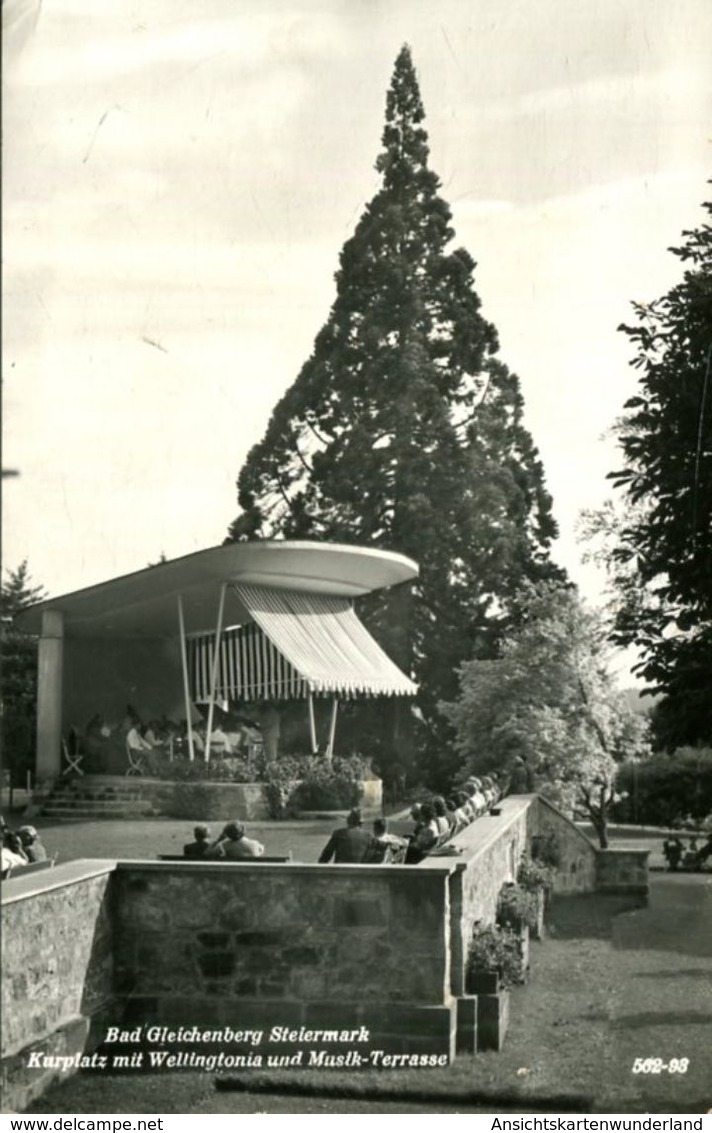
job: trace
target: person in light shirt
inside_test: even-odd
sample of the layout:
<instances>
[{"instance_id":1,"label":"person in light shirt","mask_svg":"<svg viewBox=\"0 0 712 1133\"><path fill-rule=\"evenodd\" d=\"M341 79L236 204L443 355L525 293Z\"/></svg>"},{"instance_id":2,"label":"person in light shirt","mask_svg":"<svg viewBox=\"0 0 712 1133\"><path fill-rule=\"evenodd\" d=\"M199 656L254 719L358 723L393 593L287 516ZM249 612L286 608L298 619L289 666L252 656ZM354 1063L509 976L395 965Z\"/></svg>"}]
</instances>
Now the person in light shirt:
<instances>
[{"instance_id":1,"label":"person in light shirt","mask_svg":"<svg viewBox=\"0 0 712 1133\"><path fill-rule=\"evenodd\" d=\"M226 755L231 754L232 749L228 735L223 729L219 723L213 730L210 737L210 752L219 755Z\"/></svg>"},{"instance_id":2,"label":"person in light shirt","mask_svg":"<svg viewBox=\"0 0 712 1133\"><path fill-rule=\"evenodd\" d=\"M262 843L246 836L244 824L236 821L226 824L219 838L209 847L204 856L206 859L229 860L237 860L261 857L264 855L264 847Z\"/></svg>"},{"instance_id":3,"label":"person in light shirt","mask_svg":"<svg viewBox=\"0 0 712 1133\"><path fill-rule=\"evenodd\" d=\"M153 746L141 734L138 722L134 722L128 732L126 737L128 746L133 750L140 751L153 751Z\"/></svg>"}]
</instances>

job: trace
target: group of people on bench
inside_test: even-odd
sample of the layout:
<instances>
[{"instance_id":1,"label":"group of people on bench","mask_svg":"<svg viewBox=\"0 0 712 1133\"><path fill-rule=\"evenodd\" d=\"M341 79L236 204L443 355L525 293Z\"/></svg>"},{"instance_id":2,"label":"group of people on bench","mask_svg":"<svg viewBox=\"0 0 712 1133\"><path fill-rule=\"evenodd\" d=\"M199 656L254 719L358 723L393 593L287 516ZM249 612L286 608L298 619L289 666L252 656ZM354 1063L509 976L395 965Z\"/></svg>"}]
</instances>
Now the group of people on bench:
<instances>
[{"instance_id":1,"label":"group of people on bench","mask_svg":"<svg viewBox=\"0 0 712 1133\"><path fill-rule=\"evenodd\" d=\"M453 836L479 817L489 811L502 796L503 791L494 775L481 778L471 777L448 801L439 796L413 805L410 814L414 824L411 834L400 836L389 832L386 820L381 818L375 820L371 832L364 829L361 813L358 809L351 810L345 826L334 830L319 857L319 862L378 864L378 863L415 864L442 846Z\"/></svg>"},{"instance_id":2,"label":"group of people on bench","mask_svg":"<svg viewBox=\"0 0 712 1133\"><path fill-rule=\"evenodd\" d=\"M686 850L680 837L676 835L670 838L666 838L663 844L663 852L669 870L674 872L680 869L691 871L702 870L708 860L712 855L712 833L709 833L702 847L698 847L698 840L693 835L690 839Z\"/></svg>"},{"instance_id":3,"label":"group of people on bench","mask_svg":"<svg viewBox=\"0 0 712 1133\"><path fill-rule=\"evenodd\" d=\"M0 827L2 835L2 877L6 878L10 874L34 864L47 862L47 853L38 833L34 826L24 825L15 831L11 830L5 821L4 817L0 816Z\"/></svg>"},{"instance_id":4,"label":"group of people on bench","mask_svg":"<svg viewBox=\"0 0 712 1133\"><path fill-rule=\"evenodd\" d=\"M211 840L210 828L204 824L199 824L194 827L194 841L183 846L183 856L188 859L223 860L239 860L262 857L266 849L258 840L247 837L244 825L236 820L226 824L217 839Z\"/></svg>"}]
</instances>

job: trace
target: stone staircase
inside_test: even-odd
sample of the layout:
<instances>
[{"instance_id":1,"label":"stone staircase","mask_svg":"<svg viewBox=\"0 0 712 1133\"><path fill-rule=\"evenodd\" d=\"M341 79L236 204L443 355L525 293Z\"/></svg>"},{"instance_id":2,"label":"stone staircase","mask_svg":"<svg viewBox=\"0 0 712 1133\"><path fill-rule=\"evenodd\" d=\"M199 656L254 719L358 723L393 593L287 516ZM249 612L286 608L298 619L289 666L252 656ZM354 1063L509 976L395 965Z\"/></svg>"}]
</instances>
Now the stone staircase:
<instances>
[{"instance_id":1,"label":"stone staircase","mask_svg":"<svg viewBox=\"0 0 712 1133\"><path fill-rule=\"evenodd\" d=\"M60 820L111 819L149 817L158 813L154 802L145 790L139 777L96 775L85 775L59 779L50 794L41 805L40 813L44 816Z\"/></svg>"}]
</instances>

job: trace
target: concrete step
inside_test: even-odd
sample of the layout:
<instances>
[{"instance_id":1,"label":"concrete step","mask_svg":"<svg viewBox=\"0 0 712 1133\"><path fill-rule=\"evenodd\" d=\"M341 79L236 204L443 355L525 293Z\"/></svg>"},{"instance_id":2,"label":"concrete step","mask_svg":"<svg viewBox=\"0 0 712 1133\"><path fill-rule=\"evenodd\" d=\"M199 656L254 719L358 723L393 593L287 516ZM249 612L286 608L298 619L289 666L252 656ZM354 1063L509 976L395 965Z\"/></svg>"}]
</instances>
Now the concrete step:
<instances>
[{"instance_id":1,"label":"concrete step","mask_svg":"<svg viewBox=\"0 0 712 1133\"><path fill-rule=\"evenodd\" d=\"M70 801L74 800L91 802L112 801L125 801L142 800L145 796L142 790L138 789L133 791L115 792L71 791L62 790L52 792L52 798Z\"/></svg>"},{"instance_id":2,"label":"concrete step","mask_svg":"<svg viewBox=\"0 0 712 1133\"><path fill-rule=\"evenodd\" d=\"M62 807L68 809L76 808L85 809L93 809L100 811L107 809L123 809L141 807L149 807L153 805L150 800L142 798L124 799L107 799L101 800L59 797L52 796L46 800L45 806Z\"/></svg>"},{"instance_id":3,"label":"concrete step","mask_svg":"<svg viewBox=\"0 0 712 1133\"><path fill-rule=\"evenodd\" d=\"M48 803L42 809L42 816L60 819L116 819L134 817L143 817L153 815L153 808L148 806L142 807L117 807L100 810L90 807L74 807L54 806Z\"/></svg>"}]
</instances>

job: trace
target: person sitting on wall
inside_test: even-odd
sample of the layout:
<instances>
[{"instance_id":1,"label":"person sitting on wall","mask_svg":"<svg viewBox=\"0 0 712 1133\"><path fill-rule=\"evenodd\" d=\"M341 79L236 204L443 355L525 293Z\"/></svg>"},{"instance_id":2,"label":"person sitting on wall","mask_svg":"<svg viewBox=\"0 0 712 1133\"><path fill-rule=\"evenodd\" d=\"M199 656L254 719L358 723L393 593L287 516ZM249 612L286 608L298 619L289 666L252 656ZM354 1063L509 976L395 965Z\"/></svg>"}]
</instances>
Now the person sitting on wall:
<instances>
[{"instance_id":1,"label":"person sitting on wall","mask_svg":"<svg viewBox=\"0 0 712 1133\"><path fill-rule=\"evenodd\" d=\"M447 812L445 801L442 797L438 796L433 798L432 803L435 813L435 822L437 827L439 839L447 838L451 832L451 824Z\"/></svg>"},{"instance_id":2,"label":"person sitting on wall","mask_svg":"<svg viewBox=\"0 0 712 1133\"><path fill-rule=\"evenodd\" d=\"M190 859L199 859L205 857L210 845L210 832L209 827L205 824L199 824L194 827L194 841L183 846L183 856Z\"/></svg>"},{"instance_id":3,"label":"person sitting on wall","mask_svg":"<svg viewBox=\"0 0 712 1133\"><path fill-rule=\"evenodd\" d=\"M10 871L27 865L27 860L22 854L14 852L9 845L3 843L1 853L1 862L0 871L3 879L7 876Z\"/></svg>"},{"instance_id":4,"label":"person sitting on wall","mask_svg":"<svg viewBox=\"0 0 712 1133\"><path fill-rule=\"evenodd\" d=\"M408 845L408 840L388 832L386 819L378 818L373 821L373 841L363 862L370 864L387 863L395 864L404 861Z\"/></svg>"},{"instance_id":5,"label":"person sitting on wall","mask_svg":"<svg viewBox=\"0 0 712 1133\"><path fill-rule=\"evenodd\" d=\"M362 818L360 810L354 808L347 817L347 825L334 830L317 860L321 863L329 863L332 859L336 863L360 863L364 861L371 850L374 839L362 826Z\"/></svg>"},{"instance_id":6,"label":"person sitting on wall","mask_svg":"<svg viewBox=\"0 0 712 1133\"><path fill-rule=\"evenodd\" d=\"M8 870L13 869L27 865L29 860L25 852L21 841L17 833L13 832L8 826L4 824L2 834L2 872L4 876Z\"/></svg>"},{"instance_id":7,"label":"person sitting on wall","mask_svg":"<svg viewBox=\"0 0 712 1133\"><path fill-rule=\"evenodd\" d=\"M17 830L17 835L28 862L32 862L47 861L47 856L46 850L35 827L30 825L23 825Z\"/></svg>"},{"instance_id":8,"label":"person sitting on wall","mask_svg":"<svg viewBox=\"0 0 712 1133\"><path fill-rule=\"evenodd\" d=\"M473 821L476 816L475 804L466 790L459 789L456 795L456 799L458 806L458 811L462 825L468 825Z\"/></svg>"},{"instance_id":9,"label":"person sitting on wall","mask_svg":"<svg viewBox=\"0 0 712 1133\"><path fill-rule=\"evenodd\" d=\"M487 800L482 788L480 778L473 777L467 780L465 790L469 797L474 813L474 817L478 817L485 813L487 809Z\"/></svg>"},{"instance_id":10,"label":"person sitting on wall","mask_svg":"<svg viewBox=\"0 0 712 1133\"><path fill-rule=\"evenodd\" d=\"M438 843L438 834L435 819L435 810L431 803L426 801L420 805L420 822L417 826L409 842L405 860L406 864L415 864L423 859Z\"/></svg>"},{"instance_id":11,"label":"person sitting on wall","mask_svg":"<svg viewBox=\"0 0 712 1133\"><path fill-rule=\"evenodd\" d=\"M236 821L226 824L219 838L208 849L204 855L206 859L231 860L239 860L260 857L264 855L264 846L259 841L246 837L244 824Z\"/></svg>"}]
</instances>

